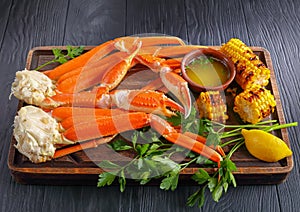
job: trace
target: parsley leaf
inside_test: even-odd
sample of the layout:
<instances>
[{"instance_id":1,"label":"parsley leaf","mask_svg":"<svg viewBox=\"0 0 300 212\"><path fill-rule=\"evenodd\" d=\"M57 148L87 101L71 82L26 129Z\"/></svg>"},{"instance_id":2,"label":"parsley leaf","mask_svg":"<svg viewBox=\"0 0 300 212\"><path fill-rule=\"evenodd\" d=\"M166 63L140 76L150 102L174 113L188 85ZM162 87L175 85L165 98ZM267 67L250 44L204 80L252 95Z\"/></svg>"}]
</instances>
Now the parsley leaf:
<instances>
[{"instance_id":1,"label":"parsley leaf","mask_svg":"<svg viewBox=\"0 0 300 212\"><path fill-rule=\"evenodd\" d=\"M136 149L136 146L139 134L138 131L134 131L133 135L131 137L131 141L133 145L133 148Z\"/></svg>"},{"instance_id":2,"label":"parsley leaf","mask_svg":"<svg viewBox=\"0 0 300 212\"><path fill-rule=\"evenodd\" d=\"M190 115L185 119L183 114L177 112L175 116L167 117L166 116L166 120L174 126L181 126L183 132L189 131L190 132L198 132L198 128L199 124L198 125L197 111L195 107L193 107L192 106Z\"/></svg>"},{"instance_id":3,"label":"parsley leaf","mask_svg":"<svg viewBox=\"0 0 300 212\"><path fill-rule=\"evenodd\" d=\"M167 190L171 189L173 192L177 187L179 176L179 172L175 172L175 173L169 175L165 178L162 181L160 185L160 189Z\"/></svg>"},{"instance_id":4,"label":"parsley leaf","mask_svg":"<svg viewBox=\"0 0 300 212\"><path fill-rule=\"evenodd\" d=\"M206 186L203 187L189 197L187 201L187 205L191 207L195 205L196 203L197 202L198 202L198 206L199 208L203 206L205 201L205 192Z\"/></svg>"},{"instance_id":5,"label":"parsley leaf","mask_svg":"<svg viewBox=\"0 0 300 212\"><path fill-rule=\"evenodd\" d=\"M74 58L82 54L84 50L84 48L83 46L77 47L73 47L69 45L65 48L67 48L67 53L65 54L61 49L57 49L57 48L52 49L52 52L54 56L54 59L43 64L37 67L35 70L39 70L44 67L50 64L55 63L57 62L61 64L65 63L69 60Z\"/></svg>"},{"instance_id":6,"label":"parsley leaf","mask_svg":"<svg viewBox=\"0 0 300 212\"><path fill-rule=\"evenodd\" d=\"M218 202L222 195L223 191L223 186L221 182L214 188L214 189L212 193L212 197L215 202Z\"/></svg>"},{"instance_id":7,"label":"parsley leaf","mask_svg":"<svg viewBox=\"0 0 300 212\"><path fill-rule=\"evenodd\" d=\"M123 192L124 192L126 183L126 178L125 177L124 170L121 170L120 175L118 180L120 187L120 191Z\"/></svg>"},{"instance_id":8,"label":"parsley leaf","mask_svg":"<svg viewBox=\"0 0 300 212\"><path fill-rule=\"evenodd\" d=\"M85 49L83 49L84 47L83 46L77 47L73 47L69 45L67 47L67 56L73 59L74 58L82 54L83 50Z\"/></svg>"},{"instance_id":9,"label":"parsley leaf","mask_svg":"<svg viewBox=\"0 0 300 212\"><path fill-rule=\"evenodd\" d=\"M145 155L145 154L147 151L150 145L151 144L145 144L141 145L137 145L136 148L137 153L141 156Z\"/></svg>"},{"instance_id":10,"label":"parsley leaf","mask_svg":"<svg viewBox=\"0 0 300 212\"><path fill-rule=\"evenodd\" d=\"M113 150L117 151L120 151L132 149L132 146L128 145L124 140L120 139L117 140L113 142L108 144L110 148L111 147Z\"/></svg>"},{"instance_id":11,"label":"parsley leaf","mask_svg":"<svg viewBox=\"0 0 300 212\"><path fill-rule=\"evenodd\" d=\"M61 49L60 49L54 48L56 49L52 49L52 53L54 54L55 59L59 59L59 58L64 56L64 54L63 54Z\"/></svg>"},{"instance_id":12,"label":"parsley leaf","mask_svg":"<svg viewBox=\"0 0 300 212\"><path fill-rule=\"evenodd\" d=\"M115 179L116 176L115 175L108 172L104 172L100 174L99 177L97 187L102 187L106 185L111 185Z\"/></svg>"},{"instance_id":13,"label":"parsley leaf","mask_svg":"<svg viewBox=\"0 0 300 212\"><path fill-rule=\"evenodd\" d=\"M187 203L190 206L194 206L198 201L198 206L201 207L204 203L204 191L207 187L211 193L212 197L215 202L218 202L224 192L226 193L230 184L232 184L235 188L236 186L236 182L234 177L232 173L232 171L236 171L236 167L234 163L230 160L231 159L227 157L222 161L221 162L221 166L216 173L215 172L213 176L211 176L204 170L200 168L192 177L192 179L202 186L201 189L198 190L188 198Z\"/></svg>"},{"instance_id":14,"label":"parsley leaf","mask_svg":"<svg viewBox=\"0 0 300 212\"><path fill-rule=\"evenodd\" d=\"M220 144L221 140L219 134L215 132L210 132L207 137L206 140L206 144L207 146L211 146L211 145L215 147L216 146Z\"/></svg>"},{"instance_id":15,"label":"parsley leaf","mask_svg":"<svg viewBox=\"0 0 300 212\"><path fill-rule=\"evenodd\" d=\"M209 180L210 177L208 173L203 169L199 169L192 177L192 179L196 181L198 184L202 184Z\"/></svg>"}]
</instances>

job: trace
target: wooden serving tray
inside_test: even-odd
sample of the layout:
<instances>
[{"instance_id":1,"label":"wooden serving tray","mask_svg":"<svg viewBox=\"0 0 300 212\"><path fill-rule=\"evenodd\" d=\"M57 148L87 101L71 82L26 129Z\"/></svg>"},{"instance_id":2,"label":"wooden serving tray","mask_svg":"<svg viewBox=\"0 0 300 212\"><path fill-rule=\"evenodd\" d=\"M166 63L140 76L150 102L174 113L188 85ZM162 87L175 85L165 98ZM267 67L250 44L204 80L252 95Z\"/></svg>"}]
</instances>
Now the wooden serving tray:
<instances>
[{"instance_id":1,"label":"wooden serving tray","mask_svg":"<svg viewBox=\"0 0 300 212\"><path fill-rule=\"evenodd\" d=\"M39 164L35 164L31 162L25 157L19 153L15 147L16 141L12 135L8 160L8 164L11 174L16 182L24 184L78 185L96 185L98 179L98 175L104 171L98 167L94 161L101 161L106 159L118 161L119 160L124 160L124 157L115 156L112 158L108 148L105 148L105 144L96 148L82 151L44 163ZM277 184L283 182L287 177L293 167L293 163L292 156L285 158L278 162L272 163L263 162L251 156L244 146L232 155L232 160L236 165L238 169L234 174L239 185L248 184ZM269 118L278 120L280 124L285 123L284 116L271 59L270 54L266 49L259 47L251 47L252 49L266 65L271 71L271 75L270 82L267 88L272 91L277 103L275 111ZM43 47L36 47L29 52L26 67L28 70L33 69L46 62L52 59L53 55L51 49L56 48L66 49L61 46L45 46ZM118 88L123 88L134 89L150 81L154 77L153 73L149 71L148 75L143 73L143 78L144 82L137 82L131 78L129 73L126 79L121 84ZM180 182L186 185L195 183L190 178L198 169L200 166L194 165L182 171L180 178ZM287 130L283 129L272 132L277 136L281 138L290 146ZM229 123L241 123L233 113L232 109L229 108L233 105L228 105ZM226 94L227 102L233 102L232 98L230 94ZM130 152L125 152L121 154L130 160ZM212 168L204 168L210 173L216 171ZM54 64L44 68L50 69L59 64ZM25 104L20 100L19 108ZM219 46L211 46L211 48L219 49ZM89 46L84 49L89 50L93 46ZM91 155L94 160L90 160ZM135 73L139 70L135 70Z\"/></svg>"}]
</instances>

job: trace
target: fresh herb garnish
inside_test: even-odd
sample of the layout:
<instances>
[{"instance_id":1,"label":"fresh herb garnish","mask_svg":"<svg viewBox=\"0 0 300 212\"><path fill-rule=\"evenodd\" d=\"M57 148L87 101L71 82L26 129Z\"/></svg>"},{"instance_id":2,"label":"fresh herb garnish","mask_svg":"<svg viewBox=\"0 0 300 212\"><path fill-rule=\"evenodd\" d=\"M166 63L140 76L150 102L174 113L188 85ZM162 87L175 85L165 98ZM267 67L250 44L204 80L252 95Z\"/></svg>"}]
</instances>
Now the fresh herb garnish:
<instances>
[{"instance_id":1,"label":"fresh herb garnish","mask_svg":"<svg viewBox=\"0 0 300 212\"><path fill-rule=\"evenodd\" d=\"M199 128L199 120L197 117L197 111L195 107L193 107L192 106L190 115L185 119L183 114L182 114L179 112L177 112L175 116L167 117L162 117L167 119L166 120L174 126L181 126L181 130L184 132L188 131L191 132L197 133Z\"/></svg>"},{"instance_id":2,"label":"fresh herb garnish","mask_svg":"<svg viewBox=\"0 0 300 212\"><path fill-rule=\"evenodd\" d=\"M175 190L177 187L179 175L181 171L189 165L197 160L197 157L188 162L180 164L170 158L176 153L183 152L184 148L174 148L172 143L165 143L158 139L158 134L150 129L146 132L140 131L134 131L132 138L134 141L133 149L136 153L136 157L131 160L130 162L125 165L121 166L115 163L108 161L102 161L98 166L105 170L109 170L110 174L109 175L105 172L99 175L98 188L107 185L115 180L111 175L113 174L117 176L120 187L120 191L124 191L126 183L126 178L134 179L142 185L146 184L152 179L161 179L160 188L164 190ZM117 151L120 149L119 145L121 143L118 139L109 146ZM148 137L144 134L151 135L151 138L146 138ZM144 140L145 137L147 141Z\"/></svg>"},{"instance_id":3,"label":"fresh herb garnish","mask_svg":"<svg viewBox=\"0 0 300 212\"><path fill-rule=\"evenodd\" d=\"M197 202L199 207L203 206L205 199L204 193L207 187L212 195L214 201L218 202L222 195L222 194L227 192L228 186L232 184L235 188L237 185L234 176L232 172L236 171L237 169L234 163L230 159L234 152L240 148L244 143L244 139L241 135L241 130L245 128L259 129L268 132L273 130L285 128L295 126L297 126L297 122L290 123L281 125L277 123L273 123L277 120L271 120L260 122L256 124L238 125L227 125L205 119L201 121L201 126L204 127L205 131L208 131L207 142L213 142L213 145L217 144L217 139L220 143L219 144L223 147L233 143L236 143L234 145L221 163L220 168L211 176L204 170L200 168L192 177L192 179L202 186L199 189L189 197L187 201L187 205L194 206ZM231 139L225 143L221 143L221 139L226 138L231 138L238 137L234 139ZM229 131L223 131L226 129L232 129Z\"/></svg>"},{"instance_id":4,"label":"fresh herb garnish","mask_svg":"<svg viewBox=\"0 0 300 212\"><path fill-rule=\"evenodd\" d=\"M77 47L73 47L69 45L68 44L66 54L60 49L54 48L56 49L52 49L53 55L54 55L54 59L43 64L36 68L35 70L39 70L44 67L50 64L55 63L57 62L62 64L82 54L84 49L84 47L83 46Z\"/></svg>"},{"instance_id":5,"label":"fresh herb garnish","mask_svg":"<svg viewBox=\"0 0 300 212\"><path fill-rule=\"evenodd\" d=\"M115 141L109 144L108 144L112 149L116 151L120 151L132 149L132 146L128 145L124 140L120 139L119 139Z\"/></svg>"},{"instance_id":6,"label":"fresh herb garnish","mask_svg":"<svg viewBox=\"0 0 300 212\"><path fill-rule=\"evenodd\" d=\"M197 203L198 207L202 207L205 201L205 190L208 188L212 195L214 201L218 202L222 195L222 194L227 192L228 188L231 183L235 188L237 185L234 176L232 172L237 170L235 164L229 159L235 150L236 151L243 143L237 143L235 146L221 163L220 168L211 176L203 169L200 168L192 177L192 179L202 186L194 193L188 198L187 203L188 206L193 206Z\"/></svg>"},{"instance_id":7,"label":"fresh herb garnish","mask_svg":"<svg viewBox=\"0 0 300 212\"><path fill-rule=\"evenodd\" d=\"M170 143L164 141L159 134L148 127L138 131L134 131L131 138L131 144L121 140L118 140L110 144L111 148L116 151L130 150L135 152L136 156L128 163L122 166L110 161L103 161L98 165L106 171L99 175L98 188L112 184L117 179L122 193L125 189L126 183L126 179L134 179L143 185L154 179L161 179L160 188L164 190L170 190L174 191L177 187L180 172L193 163L200 164L204 167L213 167L218 168L216 172L212 174L201 168L190 178L201 186L197 191L188 197L187 202L187 206L193 206L197 204L199 207L203 206L205 199L205 190L208 189L211 193L213 201L218 202L222 195L228 191L229 186L237 187L233 172L237 170L236 165L230 160L231 156L245 143L241 134L241 129L246 128L257 128L262 130L269 131L298 125L296 123L284 124L280 125L273 120L266 121L255 124L241 125L228 125L215 122L205 119L197 119L196 109L194 107L189 118L185 119L180 114L166 119L174 126L181 126L183 131L192 131L206 137L206 144L215 146L219 145L223 147L229 145L234 144L230 150L220 163L220 167L214 162L196 153L187 151L181 147L175 147ZM188 162L179 163L175 162L172 156L177 153L183 153L188 158ZM226 139L225 143L222 139Z\"/></svg>"}]
</instances>

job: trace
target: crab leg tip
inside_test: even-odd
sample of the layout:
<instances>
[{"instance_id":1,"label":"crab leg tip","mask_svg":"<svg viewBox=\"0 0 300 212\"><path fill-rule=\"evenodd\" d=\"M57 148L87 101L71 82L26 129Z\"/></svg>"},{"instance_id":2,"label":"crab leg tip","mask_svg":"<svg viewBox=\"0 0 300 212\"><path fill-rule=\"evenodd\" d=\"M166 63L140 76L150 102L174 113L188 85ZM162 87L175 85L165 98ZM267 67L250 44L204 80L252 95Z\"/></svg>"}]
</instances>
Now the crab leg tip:
<instances>
[{"instance_id":1,"label":"crab leg tip","mask_svg":"<svg viewBox=\"0 0 300 212\"><path fill-rule=\"evenodd\" d=\"M185 106L184 107L184 117L186 120L189 116L191 112L191 107Z\"/></svg>"},{"instance_id":2,"label":"crab leg tip","mask_svg":"<svg viewBox=\"0 0 300 212\"><path fill-rule=\"evenodd\" d=\"M189 92L189 88L188 90L187 86L185 82L183 87L182 85L181 92L182 90L181 95L182 95L181 102L182 103L184 108L184 113L186 119L190 114L191 112L192 103L191 102L191 97Z\"/></svg>"}]
</instances>

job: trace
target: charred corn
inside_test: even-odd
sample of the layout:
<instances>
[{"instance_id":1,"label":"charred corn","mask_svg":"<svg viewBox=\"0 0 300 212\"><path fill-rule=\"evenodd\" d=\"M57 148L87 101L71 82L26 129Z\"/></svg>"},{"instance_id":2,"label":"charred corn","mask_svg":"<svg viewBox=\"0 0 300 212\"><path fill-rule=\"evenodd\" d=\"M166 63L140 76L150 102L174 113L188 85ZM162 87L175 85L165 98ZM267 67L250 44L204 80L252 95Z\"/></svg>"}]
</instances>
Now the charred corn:
<instances>
[{"instance_id":1,"label":"charred corn","mask_svg":"<svg viewBox=\"0 0 300 212\"><path fill-rule=\"evenodd\" d=\"M227 112L227 107L223 100L222 96L220 95L219 91L209 91L205 92L201 92L196 102L199 110L199 114L200 118L207 118L211 120L223 123L228 119Z\"/></svg>"},{"instance_id":2,"label":"charred corn","mask_svg":"<svg viewBox=\"0 0 300 212\"><path fill-rule=\"evenodd\" d=\"M234 106L233 110L238 113L242 120L246 122L249 122L254 124L260 121L264 118L268 116L273 112L274 112L274 108L276 104L274 97L271 93L270 91L265 88L258 85L254 85L254 86L250 88L245 90L241 93L235 97Z\"/></svg>"},{"instance_id":3,"label":"charred corn","mask_svg":"<svg viewBox=\"0 0 300 212\"><path fill-rule=\"evenodd\" d=\"M251 87L254 84L265 86L268 84L270 76L270 71L259 58L258 56L253 53L253 51L240 40L235 38L231 38L226 44L223 44L220 50L222 52L230 58L234 62L236 69L236 75L235 79L238 84L244 89Z\"/></svg>"}]
</instances>

